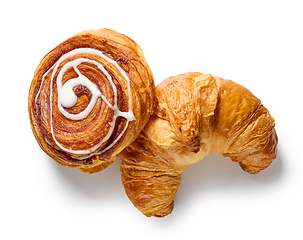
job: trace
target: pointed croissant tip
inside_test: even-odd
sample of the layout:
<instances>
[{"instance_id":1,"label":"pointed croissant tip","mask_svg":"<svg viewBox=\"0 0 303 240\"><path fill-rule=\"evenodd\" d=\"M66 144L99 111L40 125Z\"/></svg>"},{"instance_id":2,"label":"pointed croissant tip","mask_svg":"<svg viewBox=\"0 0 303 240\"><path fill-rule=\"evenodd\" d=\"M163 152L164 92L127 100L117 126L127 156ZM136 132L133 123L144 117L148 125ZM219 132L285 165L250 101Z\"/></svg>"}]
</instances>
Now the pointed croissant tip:
<instances>
[{"instance_id":1,"label":"pointed croissant tip","mask_svg":"<svg viewBox=\"0 0 303 240\"><path fill-rule=\"evenodd\" d=\"M145 216L148 217L152 217L163 218L172 213L174 206L174 202L172 201L169 205L165 207L161 206L157 207L160 209L154 210L156 209L152 209L152 211L150 211L146 212L142 211Z\"/></svg>"}]
</instances>

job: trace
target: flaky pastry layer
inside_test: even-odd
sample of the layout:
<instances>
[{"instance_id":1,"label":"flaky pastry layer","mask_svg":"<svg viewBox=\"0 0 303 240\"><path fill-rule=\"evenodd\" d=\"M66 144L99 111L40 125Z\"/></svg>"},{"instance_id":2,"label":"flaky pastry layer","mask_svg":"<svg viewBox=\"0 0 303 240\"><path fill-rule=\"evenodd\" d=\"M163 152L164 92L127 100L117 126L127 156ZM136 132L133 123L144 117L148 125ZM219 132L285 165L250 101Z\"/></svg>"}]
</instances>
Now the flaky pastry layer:
<instances>
[{"instance_id":1,"label":"flaky pastry layer","mask_svg":"<svg viewBox=\"0 0 303 240\"><path fill-rule=\"evenodd\" d=\"M218 152L234 161L239 163L242 169L248 173L255 174L268 167L276 157L276 148L278 140L274 127L276 123L268 111L254 95L246 88L232 81L196 72L190 72L168 78L156 87L157 108L155 113L150 119L134 143L120 153L121 163L122 181L127 195L134 205L144 214L149 217L151 216L162 217L170 214L173 208L173 202L179 186L183 172L188 165L198 162L211 152Z\"/></svg>"},{"instance_id":2,"label":"flaky pastry layer","mask_svg":"<svg viewBox=\"0 0 303 240\"><path fill-rule=\"evenodd\" d=\"M42 60L36 70L29 90L28 109L32 130L41 148L52 158L59 163L65 166L77 168L84 172L93 173L102 170L113 163L118 153L135 140L153 112L154 104L154 82L152 73L145 59L143 52L136 42L124 35L109 29L101 29L90 31L84 31L64 41L48 53Z\"/></svg>"}]
</instances>

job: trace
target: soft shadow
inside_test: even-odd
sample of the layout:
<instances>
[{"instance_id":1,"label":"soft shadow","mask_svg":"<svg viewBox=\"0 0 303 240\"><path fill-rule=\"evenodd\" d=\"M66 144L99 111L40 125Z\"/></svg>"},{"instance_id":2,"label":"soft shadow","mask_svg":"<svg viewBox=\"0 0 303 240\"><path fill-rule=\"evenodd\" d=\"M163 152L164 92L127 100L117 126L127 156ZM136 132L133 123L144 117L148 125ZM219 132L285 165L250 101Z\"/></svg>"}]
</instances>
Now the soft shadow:
<instances>
[{"instance_id":1,"label":"soft shadow","mask_svg":"<svg viewBox=\"0 0 303 240\"><path fill-rule=\"evenodd\" d=\"M247 191L258 191L258 187L260 190L260 185L263 186L268 187L273 184L277 184L283 173L283 164L284 152L282 147L278 146L278 153L277 157L269 167L257 174L253 175L245 172L240 168L239 164L231 161L230 158L224 157L218 153L212 153L207 156L198 163L188 166L183 173L181 183L177 195L175 199L175 203L180 204L185 204L196 195L203 195L209 192L218 191L235 192L236 194Z\"/></svg>"},{"instance_id":2,"label":"soft shadow","mask_svg":"<svg viewBox=\"0 0 303 240\"><path fill-rule=\"evenodd\" d=\"M189 204L192 198L204 195L214 191L224 191L240 193L246 191L248 187L250 191L257 191L260 185L268 187L272 184L276 184L283 173L283 166L284 152L282 147L278 146L278 155L269 168L257 174L253 175L247 173L242 170L237 163L232 162L229 158L224 157L218 153L212 153L203 159L198 163L188 166L183 173L181 183L175 201L175 210L169 215L162 219L156 218L147 218L133 206L132 212L132 214L136 214L140 220L143 216L147 224L153 223L155 227L167 227L175 222L183 211L174 211L182 207L181 205ZM48 161L51 167L52 171L60 185L61 191L67 192L72 197L76 197L94 199L98 201L110 201L114 199L118 202L126 198L131 206L132 204L125 195L124 189L121 183L120 162L118 157L113 164L101 172L93 174L82 173L77 169L70 168L62 166L49 158Z\"/></svg>"},{"instance_id":3,"label":"soft shadow","mask_svg":"<svg viewBox=\"0 0 303 240\"><path fill-rule=\"evenodd\" d=\"M285 154L283 148L279 145L278 144L277 153L277 157L268 168L255 175L247 175L253 180L262 182L265 184L269 184L277 182L281 177L283 174L283 159L285 159Z\"/></svg>"},{"instance_id":4,"label":"soft shadow","mask_svg":"<svg viewBox=\"0 0 303 240\"><path fill-rule=\"evenodd\" d=\"M92 174L84 173L80 172L78 169L70 168L62 166L54 161L50 159L50 166L54 169L54 173L58 180L62 186L62 189L66 189L66 191L73 195L85 195L85 197L97 198L101 199L108 198L114 198L118 195L124 194L123 188L121 184L120 161L121 159L117 158L114 163L107 168L100 172Z\"/></svg>"}]
</instances>

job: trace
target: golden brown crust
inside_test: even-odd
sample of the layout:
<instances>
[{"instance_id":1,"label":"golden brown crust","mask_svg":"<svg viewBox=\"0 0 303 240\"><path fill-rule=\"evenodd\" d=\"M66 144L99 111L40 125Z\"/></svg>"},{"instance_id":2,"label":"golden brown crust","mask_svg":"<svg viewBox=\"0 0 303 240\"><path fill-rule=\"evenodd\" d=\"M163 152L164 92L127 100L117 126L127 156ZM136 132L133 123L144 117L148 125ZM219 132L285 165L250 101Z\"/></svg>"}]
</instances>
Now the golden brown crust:
<instances>
[{"instance_id":1,"label":"golden brown crust","mask_svg":"<svg viewBox=\"0 0 303 240\"><path fill-rule=\"evenodd\" d=\"M156 87L157 109L144 128L135 142L120 153L121 163L122 181L128 196L135 206L147 216L164 216L172 212L173 201L180 183L182 173L188 165L199 161L208 154L215 151L229 157L234 161L238 162L245 171L254 174L268 167L276 157L277 136L274 127L275 123L268 111L254 95L247 89L229 80L198 73L186 73L169 78Z\"/></svg>"},{"instance_id":2,"label":"golden brown crust","mask_svg":"<svg viewBox=\"0 0 303 240\"><path fill-rule=\"evenodd\" d=\"M59 163L65 166L77 168L84 172L94 173L102 170L114 162L116 155L136 138L148 120L154 109L154 85L153 76L140 47L132 40L124 35L108 29L85 31L74 36L61 43L44 57L36 69L29 92L29 98L28 109L32 130L41 148L51 157ZM137 120L128 122L124 117L117 117L114 130L112 134L110 129L114 122L114 111L99 97L93 109L86 118L79 120L71 120L62 115L57 107L58 95L55 79L59 76L57 72L67 63L78 58L84 58L92 60L102 65L112 78L114 84L117 90L117 106L122 113L131 110ZM97 86L111 105L115 104L114 91L110 82L103 72L95 64L83 62L77 67L81 73ZM54 66L63 55L75 49L88 48L101 51L105 56L115 61L125 72L130 81L130 90L126 80L118 69L113 64L109 64L106 60L90 53L76 55L68 58L59 65L52 81ZM91 92L84 86L80 85L73 89L77 97L77 104L67 110L74 115L84 110L91 100ZM71 68L63 74L62 85L79 75ZM87 150L101 142L102 145L89 153L80 154L81 150ZM92 153L99 152L116 142L112 147L98 155L86 157ZM66 152L63 148L75 150L79 152ZM102 142L106 137L109 133L110 138ZM130 100L133 109L129 109ZM51 87L51 80L54 87ZM129 89L132 95L129 96Z\"/></svg>"},{"instance_id":3,"label":"golden brown crust","mask_svg":"<svg viewBox=\"0 0 303 240\"><path fill-rule=\"evenodd\" d=\"M162 217L170 213L173 208L173 200L180 183L182 171L177 171L173 163L173 159L168 155L152 141L149 141L146 137L143 132L142 132L133 144L120 154L122 161L121 165L122 181L124 187L127 195L134 205L148 217L153 216Z\"/></svg>"}]
</instances>

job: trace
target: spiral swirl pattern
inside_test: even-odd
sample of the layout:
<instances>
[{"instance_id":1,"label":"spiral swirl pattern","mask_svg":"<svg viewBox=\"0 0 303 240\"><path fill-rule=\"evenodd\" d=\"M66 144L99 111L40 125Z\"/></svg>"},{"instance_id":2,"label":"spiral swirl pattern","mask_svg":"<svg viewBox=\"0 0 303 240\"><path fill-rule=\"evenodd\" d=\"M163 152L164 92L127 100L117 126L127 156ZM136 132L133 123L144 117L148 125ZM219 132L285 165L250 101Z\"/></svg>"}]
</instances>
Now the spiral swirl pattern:
<instances>
[{"instance_id":1,"label":"spiral swirl pattern","mask_svg":"<svg viewBox=\"0 0 303 240\"><path fill-rule=\"evenodd\" d=\"M99 30L99 32L85 32L68 39L53 50L42 60L36 71L29 94L29 112L33 131L40 145L45 152L64 166L77 167L82 171L95 172L103 169L113 162L116 155L138 135L152 112L154 84L151 72L138 45L125 36L110 30ZM152 90L147 89L147 85Z\"/></svg>"},{"instance_id":2,"label":"spiral swirl pattern","mask_svg":"<svg viewBox=\"0 0 303 240\"><path fill-rule=\"evenodd\" d=\"M89 59L80 58L65 64L59 72L56 80L58 99L58 110L67 118L73 120L80 120L86 118L96 104L98 97L101 97L104 102L114 111L114 120L106 136L98 143L89 149L81 150L75 150L64 147L57 141L55 136L52 121L52 96L50 93L50 124L53 140L55 141L56 145L66 152L74 154L90 154L89 156L99 154L110 148L123 134L127 126L129 121L135 120L132 110L125 112L120 111L117 106L117 88L113 82L112 78L103 66L97 62ZM97 66L107 78L114 93L114 105L110 104L106 98L94 84L86 77L82 74L77 67L84 62L93 64ZM69 57L75 56L76 54L87 53L103 58L109 63L113 64L120 72L127 82L129 95L130 97L130 91L129 80L125 72L120 68L118 64L107 57L97 50L83 48L81 49L76 49L62 56L54 66L47 72L43 76L42 85L46 76L52 68L53 70L51 75L50 88L50 92L53 92L53 81L55 73L62 62ZM88 88L92 96L90 102L82 112L74 114L68 112L67 108L73 107L77 102L77 97L73 90L78 84ZM126 117L127 122L123 130L115 141L107 147L99 152L91 154L103 144L111 135L115 126L115 121L118 116ZM70 79L62 86L62 79L64 74L71 66L78 75L78 77ZM37 105L37 100L40 94L38 94L36 98L36 103ZM131 103L131 99L129 99L129 106ZM129 109L131 109L130 105Z\"/></svg>"}]
</instances>

